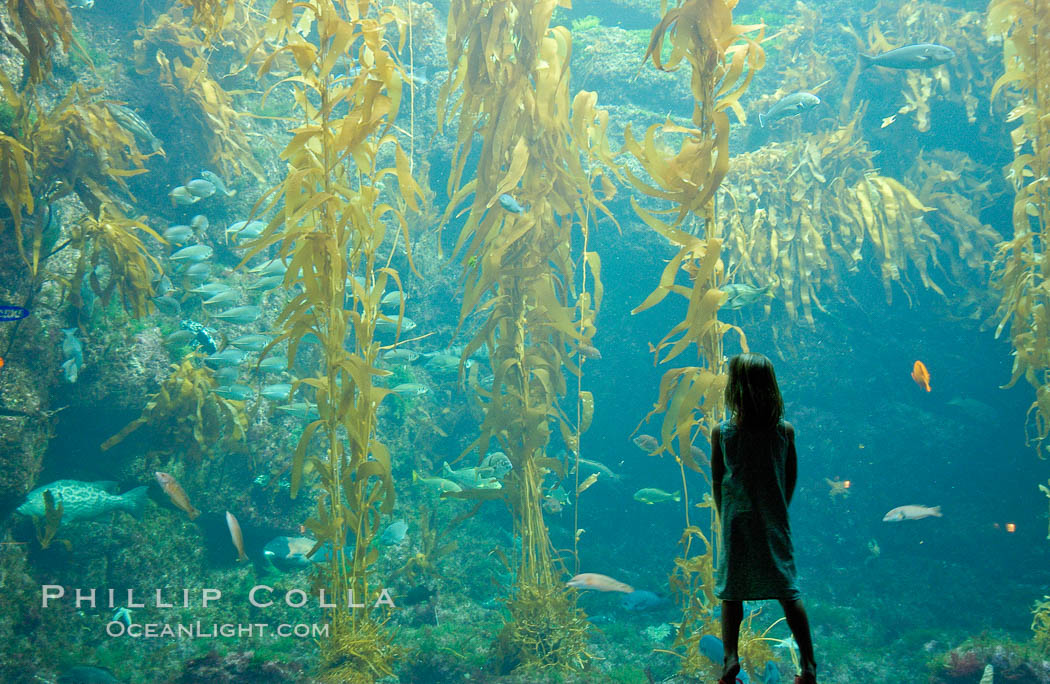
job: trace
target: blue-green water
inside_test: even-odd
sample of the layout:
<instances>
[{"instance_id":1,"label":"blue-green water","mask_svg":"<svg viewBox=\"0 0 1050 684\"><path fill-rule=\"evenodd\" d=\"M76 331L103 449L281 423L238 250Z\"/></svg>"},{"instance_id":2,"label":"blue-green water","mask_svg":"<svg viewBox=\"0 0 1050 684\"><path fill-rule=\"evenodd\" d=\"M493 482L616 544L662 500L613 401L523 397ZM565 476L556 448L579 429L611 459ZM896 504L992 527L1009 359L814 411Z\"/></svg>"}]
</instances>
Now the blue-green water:
<instances>
[{"instance_id":1,"label":"blue-green water","mask_svg":"<svg viewBox=\"0 0 1050 684\"><path fill-rule=\"evenodd\" d=\"M32 26L0 13L13 35L0 44L0 69L9 81L0 110L6 207L0 210L0 305L26 307L26 320L0 322L0 682L317 682L326 673L322 655L330 613L317 593L333 545L310 523L323 496L318 467L303 474L303 491L291 498L293 454L306 425L320 416L315 386L272 387L320 375L323 355L315 333L304 335L298 354L270 371L255 368L263 341L239 338L283 330L282 307L304 290L250 270L279 255L273 243L249 257L232 223L276 215L260 201L289 171L281 152L304 115L287 82L291 61L257 77L259 62L250 55L271 5L241 6L220 41L208 46L184 38L203 35L184 21L182 46L164 23L191 14L162 2L73 7L69 52L55 47L50 77L35 86L18 48ZM735 309L723 308L718 320L740 327L749 349L772 357L798 445L798 484L791 511L800 586L814 632L819 682L1050 682L1050 656L1032 628L1033 604L1049 593L1045 454L1030 410L1038 389L1023 378L1007 389L1017 353L1011 343L1019 318L996 336L1000 244L1014 237L1014 187L1003 172L1014 157L1007 117L1022 95L1010 89L990 100L992 85L1002 72L1002 44L983 32L987 6L965 1L946 6L884 2L873 10L837 3L742 2L733 12L737 23L766 23L765 62L730 115L728 173L713 210L721 219L706 229L701 219L684 227L702 237L724 237L729 281L771 289L771 295ZM377 362L392 390L378 407L375 436L388 447L396 504L376 520L371 586L389 590L362 600L387 622L392 673L362 671L360 682L715 681L719 668L699 655L700 671L680 673L687 648L674 640L686 600L669 583L686 520L710 534L709 513L695 506L709 491L706 468L683 470L669 454L650 456L632 441L639 434L659 435L661 414L644 424L670 366L719 365L689 349L670 363L655 363L651 347L685 317L685 299L669 295L659 306L634 314L679 248L648 228L632 207L671 208L618 177L606 216L591 223L585 248L600 255L604 295L591 342L601 355L585 361L579 386L594 395L594 416L578 454L609 471L575 497L576 475L543 474L540 494L558 586L578 572L597 572L661 597L637 611L622 604L623 593L583 591L569 595L590 623L585 667L511 672L497 654L522 543L514 516L502 500L481 505L440 496L443 477L465 485L498 490L519 475L486 462L468 485L448 472L480 465L477 452L455 461L477 438L485 419L489 354L475 353L459 378L459 356L489 311L467 312L460 320L471 255L455 249L469 202L442 219L448 204L457 119L437 129L448 77L449 2L412 4L413 43L390 51L416 68L415 91L406 86L392 128L425 189L422 212L402 207L392 173L383 181L382 199L405 213L412 264L401 246L405 238L389 214L378 264L398 271L406 294L400 359ZM662 74L642 59L659 18L659 2L576 2L553 17L572 32L570 96L583 88L597 92L599 108L609 109L609 145L619 151L627 124L640 139L648 126L669 120L689 127L695 104L688 66ZM821 209L891 178L926 205L903 222L897 246L916 235L914 251L890 256L868 235L848 233L848 218ZM141 239L145 280L126 272L136 253L97 248L98 201L156 232L193 224L168 246L144 230L116 227ZM893 46L943 42L954 59L932 71L857 67L858 41L868 53L885 52L871 27ZM96 127L113 111L103 101L125 103L150 132L97 131L102 142L64 123L45 128L57 112L92 110ZM104 139L123 134L148 155L152 136L165 152L142 159L125 190L107 168L131 168L123 143L100 158ZM30 490L77 480L76 498L67 484L62 516L41 500L34 517L16 512ZM792 91L817 92L821 103L791 117L760 126L757 119ZM749 232L758 213L779 212L780 250L798 261L766 259L771 248ZM230 97L203 106L181 68L201 56L196 66ZM785 640L789 633L774 601L751 621L749 634ZM943 516L884 523L886 511L904 505L939 506ZM35 216L15 189L19 175L15 141L29 151L25 168ZM562 459L569 450L553 416L544 455ZM464 182L487 162L480 134L466 156ZM645 504L634 493L643 488L688 493L682 500ZM493 199L488 210L528 217L543 196L513 206ZM557 404L575 422L577 377L566 370L567 390ZM565 245L582 275L582 234L577 224ZM532 2L481 3L478 21L508 6L538 11ZM772 650L782 682L796 674L787 649ZM821 305L805 316L800 286L812 281ZM614 158L652 186L652 180L626 150ZM909 377L920 359L930 371L930 392ZM236 341L246 358L204 360ZM149 495L140 512L125 493L147 485ZM814 233L788 230L798 216L814 217ZM816 234L827 246L825 260L806 255ZM724 335L724 357L741 351L738 334ZM743 663L757 682L768 659ZM229 286L229 300L205 306L202 301ZM207 245L201 254L172 256L183 245ZM355 77L360 67L339 60L335 71ZM884 263L901 275L884 290ZM1029 230L1046 228L1033 204ZM111 439L141 416L148 418L119 440ZM679 138L662 136L656 146L674 150ZM22 216L20 252L11 207ZM269 355L291 355L285 339Z\"/></svg>"}]
</instances>

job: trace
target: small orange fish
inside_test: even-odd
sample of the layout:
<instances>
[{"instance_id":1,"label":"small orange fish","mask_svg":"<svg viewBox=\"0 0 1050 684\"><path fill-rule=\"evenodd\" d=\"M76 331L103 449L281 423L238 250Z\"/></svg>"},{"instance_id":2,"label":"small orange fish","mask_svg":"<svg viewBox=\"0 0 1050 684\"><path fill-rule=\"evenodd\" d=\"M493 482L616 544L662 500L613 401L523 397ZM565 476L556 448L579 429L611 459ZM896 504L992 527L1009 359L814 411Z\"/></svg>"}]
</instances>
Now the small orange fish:
<instances>
[{"instance_id":1,"label":"small orange fish","mask_svg":"<svg viewBox=\"0 0 1050 684\"><path fill-rule=\"evenodd\" d=\"M170 475L160 471L156 471L155 476L157 481L174 505L188 514L191 521L200 515L200 511L195 508L190 502L185 492L174 478Z\"/></svg>"},{"instance_id":2,"label":"small orange fish","mask_svg":"<svg viewBox=\"0 0 1050 684\"><path fill-rule=\"evenodd\" d=\"M228 511L226 511L226 520L231 536L232 541L238 552L238 561L245 561L249 560L245 553L244 548L242 532L239 524L236 518Z\"/></svg>"},{"instance_id":3,"label":"small orange fish","mask_svg":"<svg viewBox=\"0 0 1050 684\"><path fill-rule=\"evenodd\" d=\"M920 387L924 387L927 392L931 392L930 381L930 374L923 362L919 360L915 361L911 375L913 379Z\"/></svg>"},{"instance_id":4,"label":"small orange fish","mask_svg":"<svg viewBox=\"0 0 1050 684\"><path fill-rule=\"evenodd\" d=\"M3 357L0 357L0 368L3 368L4 364L4 360Z\"/></svg>"},{"instance_id":5,"label":"small orange fish","mask_svg":"<svg viewBox=\"0 0 1050 684\"><path fill-rule=\"evenodd\" d=\"M612 591L627 593L632 593L634 588L626 584L604 575L595 573L584 573L574 576L565 586L581 589L587 589L605 592Z\"/></svg>"}]
</instances>

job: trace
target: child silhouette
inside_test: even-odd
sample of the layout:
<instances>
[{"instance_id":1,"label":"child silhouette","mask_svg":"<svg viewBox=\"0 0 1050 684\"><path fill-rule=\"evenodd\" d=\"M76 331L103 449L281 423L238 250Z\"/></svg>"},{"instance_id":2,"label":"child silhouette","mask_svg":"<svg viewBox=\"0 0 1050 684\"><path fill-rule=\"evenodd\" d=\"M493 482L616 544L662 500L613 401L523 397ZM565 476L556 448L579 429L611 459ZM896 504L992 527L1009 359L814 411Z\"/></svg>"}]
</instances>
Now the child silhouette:
<instances>
[{"instance_id":1,"label":"child silhouette","mask_svg":"<svg viewBox=\"0 0 1050 684\"><path fill-rule=\"evenodd\" d=\"M744 600L778 599L800 651L802 671L795 679L795 684L816 684L816 667L809 624L796 583L796 575L788 512L796 481L797 465L793 426L782 419L783 403L771 361L761 354L741 354L730 358L725 398L731 418L713 429L711 458L713 497L721 522L722 552L717 560L715 596L722 601L721 621L725 663L719 684L735 684L739 671L738 642Z\"/></svg>"}]
</instances>

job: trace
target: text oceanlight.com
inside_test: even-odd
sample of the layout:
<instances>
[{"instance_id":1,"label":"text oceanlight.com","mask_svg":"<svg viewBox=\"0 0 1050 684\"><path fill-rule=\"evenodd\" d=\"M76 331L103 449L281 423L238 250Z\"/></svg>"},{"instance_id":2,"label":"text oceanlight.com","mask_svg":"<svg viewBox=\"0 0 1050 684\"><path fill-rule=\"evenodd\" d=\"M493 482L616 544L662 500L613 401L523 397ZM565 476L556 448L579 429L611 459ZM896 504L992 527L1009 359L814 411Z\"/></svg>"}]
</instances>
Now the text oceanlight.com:
<instances>
[{"instance_id":1,"label":"text oceanlight.com","mask_svg":"<svg viewBox=\"0 0 1050 684\"><path fill-rule=\"evenodd\" d=\"M185 624L146 623L144 624L132 623L128 625L118 621L111 621L106 626L106 633L112 637L151 638L256 638L268 636L306 638L324 638L329 636L329 624L294 624L282 623L275 627L266 623L234 624L208 624L200 622Z\"/></svg>"}]
</instances>

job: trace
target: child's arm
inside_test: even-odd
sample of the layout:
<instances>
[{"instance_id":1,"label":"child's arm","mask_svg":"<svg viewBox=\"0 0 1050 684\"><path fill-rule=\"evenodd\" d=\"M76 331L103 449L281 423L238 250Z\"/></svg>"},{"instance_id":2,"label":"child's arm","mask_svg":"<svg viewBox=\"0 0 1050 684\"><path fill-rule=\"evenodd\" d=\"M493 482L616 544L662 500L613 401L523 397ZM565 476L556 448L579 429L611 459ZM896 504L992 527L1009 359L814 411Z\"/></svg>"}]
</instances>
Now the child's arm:
<instances>
[{"instance_id":1,"label":"child's arm","mask_svg":"<svg viewBox=\"0 0 1050 684\"><path fill-rule=\"evenodd\" d=\"M793 427L790 423L785 423L788 442L788 447L785 476L786 502L790 506L797 479L797 457L795 445L795 435Z\"/></svg>"},{"instance_id":2,"label":"child's arm","mask_svg":"<svg viewBox=\"0 0 1050 684\"><path fill-rule=\"evenodd\" d=\"M716 425L713 428L711 434L711 459L712 485L712 494L715 505L716 512L720 512L721 508L721 485L725 469L722 451L720 441L720 427Z\"/></svg>"}]
</instances>

